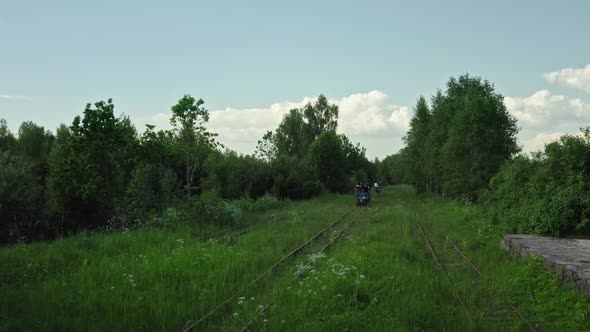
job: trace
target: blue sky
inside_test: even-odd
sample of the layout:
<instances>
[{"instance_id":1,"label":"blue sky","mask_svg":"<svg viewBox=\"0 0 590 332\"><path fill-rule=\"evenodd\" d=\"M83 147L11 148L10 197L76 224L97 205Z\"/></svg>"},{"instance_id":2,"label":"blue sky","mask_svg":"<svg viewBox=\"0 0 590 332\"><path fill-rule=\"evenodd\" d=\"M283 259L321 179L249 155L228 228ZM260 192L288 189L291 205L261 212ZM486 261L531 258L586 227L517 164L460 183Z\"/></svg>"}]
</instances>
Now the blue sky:
<instances>
[{"instance_id":1,"label":"blue sky","mask_svg":"<svg viewBox=\"0 0 590 332\"><path fill-rule=\"evenodd\" d=\"M276 1L166 1L14 1L0 0L0 117L6 119L14 131L23 120L32 120L51 129L81 113L86 103L113 97L117 111L130 115L140 131L147 121L164 127L170 106L185 93L203 98L209 111L226 110L212 119L228 147L247 153L265 129L279 121L284 107L295 105L323 93L335 102L348 104L343 121L357 121L341 125L343 131L367 146L368 155L381 157L399 150L405 122L418 95L430 96L452 76L467 72L484 77L495 83L498 92L510 98L510 108L522 114L523 144L538 147L544 143L537 136L554 137L588 121L584 115L590 112L585 66L590 64L590 3L586 1L355 1L294 1L289 3ZM367 108L373 125L359 131L355 127ZM546 126L535 121L548 114ZM555 127L555 118L568 122ZM274 116L266 116L275 104Z\"/></svg>"}]
</instances>

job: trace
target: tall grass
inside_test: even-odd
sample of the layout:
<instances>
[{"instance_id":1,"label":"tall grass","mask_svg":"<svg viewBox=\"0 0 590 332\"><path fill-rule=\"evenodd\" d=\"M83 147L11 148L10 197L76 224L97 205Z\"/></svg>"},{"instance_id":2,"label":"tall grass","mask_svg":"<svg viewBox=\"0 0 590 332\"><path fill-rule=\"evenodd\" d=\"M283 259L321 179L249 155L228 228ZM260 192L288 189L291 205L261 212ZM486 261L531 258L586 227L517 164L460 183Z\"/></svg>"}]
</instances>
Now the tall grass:
<instances>
[{"instance_id":1,"label":"tall grass","mask_svg":"<svg viewBox=\"0 0 590 332\"><path fill-rule=\"evenodd\" d=\"M235 298L199 329L220 327L227 330L244 326L251 319L257 317L254 330L342 331L427 330L525 330L527 326L514 316L504 315L500 311L508 297L531 322L545 330L589 330L589 296L573 292L570 285L563 285L537 261L511 257L499 248L499 239L478 235L472 217L478 208L429 196L416 196L409 187L395 187L375 196L369 207L358 208L362 214L344 236L325 255L308 251L287 264L279 273L270 275ZM184 223L174 227L149 227L130 231L105 234L82 234L55 242L12 246L0 250L1 269L0 330L179 330L204 315L305 240L354 206L353 197L345 195L326 195L313 200L282 205L254 215L251 222L258 225L253 230L240 236L203 241L202 236L211 230ZM454 292L435 264L418 231L417 224L421 224L436 243L447 238L453 239L480 267L489 281L480 281L466 271L450 270L451 277L470 310L469 320L458 304ZM271 301L275 304L261 316L262 308ZM295 275L300 273L301 277L292 282Z\"/></svg>"}]
</instances>

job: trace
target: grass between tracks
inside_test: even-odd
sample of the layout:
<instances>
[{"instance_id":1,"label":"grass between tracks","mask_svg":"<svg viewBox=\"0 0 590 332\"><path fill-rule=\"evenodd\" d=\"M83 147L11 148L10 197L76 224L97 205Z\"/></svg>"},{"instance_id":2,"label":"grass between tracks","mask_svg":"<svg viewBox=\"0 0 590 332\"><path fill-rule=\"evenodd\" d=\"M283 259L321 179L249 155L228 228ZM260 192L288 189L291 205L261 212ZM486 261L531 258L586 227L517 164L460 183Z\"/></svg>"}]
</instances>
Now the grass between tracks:
<instances>
[{"instance_id":1,"label":"grass between tracks","mask_svg":"<svg viewBox=\"0 0 590 332\"><path fill-rule=\"evenodd\" d=\"M299 330L303 331L352 330L493 330L503 329L525 330L526 326L509 311L504 310L505 298L509 297L525 317L543 330L589 330L590 297L576 293L567 285L562 285L536 261L511 257L499 248L499 239L479 237L473 223L477 208L426 196L416 196L409 187L395 187L375 196L370 207L357 208L361 214L344 237L324 254L314 254L312 247L280 273L238 296L220 311L208 328L219 326L223 329L244 326L272 298L274 305L257 320L253 330ZM200 242L201 232L183 227L173 229L146 229L117 234L83 235L53 242L14 246L0 250L1 271L0 330L180 330L189 322L199 318L305 240L353 207L351 196L326 195L313 200L289 204L283 209L259 215L261 226L239 237ZM435 245L447 237L454 240L481 269L489 281L480 281L473 275L466 272L450 270L450 275L469 308L470 318L466 318L449 284L435 264L418 230L417 223L422 225ZM296 272L302 272L302 277L291 283ZM269 219L278 220L272 223L262 223ZM442 257L452 253L440 251Z\"/></svg>"}]
</instances>

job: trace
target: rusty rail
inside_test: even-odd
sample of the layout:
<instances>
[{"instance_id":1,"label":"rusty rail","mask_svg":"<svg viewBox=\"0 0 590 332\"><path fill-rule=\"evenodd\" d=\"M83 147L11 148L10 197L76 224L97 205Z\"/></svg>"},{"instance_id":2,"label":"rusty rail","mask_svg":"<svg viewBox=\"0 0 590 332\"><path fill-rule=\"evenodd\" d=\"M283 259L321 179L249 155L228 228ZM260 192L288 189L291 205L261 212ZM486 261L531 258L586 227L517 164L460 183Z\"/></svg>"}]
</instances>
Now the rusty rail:
<instances>
[{"instance_id":1,"label":"rusty rail","mask_svg":"<svg viewBox=\"0 0 590 332\"><path fill-rule=\"evenodd\" d=\"M351 209L341 216L332 223L320 231L302 244L280 259L271 266L256 277L249 283L219 304L205 315L195 322L187 326L183 331L191 331L207 320L220 309L228 304L247 289L263 279L266 274L270 273L278 266L290 258L293 257L326 232L342 222L342 220L351 213L355 209Z\"/></svg>"}]
</instances>

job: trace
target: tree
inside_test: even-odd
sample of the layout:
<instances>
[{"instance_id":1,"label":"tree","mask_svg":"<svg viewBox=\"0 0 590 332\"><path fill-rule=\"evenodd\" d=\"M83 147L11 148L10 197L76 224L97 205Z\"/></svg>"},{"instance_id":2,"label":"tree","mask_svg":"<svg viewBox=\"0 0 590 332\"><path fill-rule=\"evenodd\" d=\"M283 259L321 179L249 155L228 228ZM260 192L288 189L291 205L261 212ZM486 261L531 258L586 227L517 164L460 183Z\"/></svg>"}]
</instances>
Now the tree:
<instances>
[{"instance_id":1,"label":"tree","mask_svg":"<svg viewBox=\"0 0 590 332\"><path fill-rule=\"evenodd\" d=\"M201 99L197 100L190 95L186 95L178 101L178 103L171 108L172 116L170 121L177 141L177 146L182 152L184 156L185 176L185 186L187 194L190 194L190 189L194 181L195 173L202 164L210 150L220 145L215 141L216 133L211 133L206 130L205 125L209 119L209 112L202 106L205 102Z\"/></svg>"},{"instance_id":2,"label":"tree","mask_svg":"<svg viewBox=\"0 0 590 332\"><path fill-rule=\"evenodd\" d=\"M142 163L133 169L129 184L126 191L127 209L126 213L133 218L143 218L147 216L149 212L161 210L171 204L175 198L179 187L177 186L178 182L176 175L169 169L162 165Z\"/></svg>"},{"instance_id":3,"label":"tree","mask_svg":"<svg viewBox=\"0 0 590 332\"><path fill-rule=\"evenodd\" d=\"M333 131L328 131L321 134L311 146L309 150L308 159L310 164L318 170L319 178L328 190L339 192L344 192L350 189L351 185L348 180L346 166L346 156L342 147L342 142L340 137Z\"/></svg>"},{"instance_id":4,"label":"tree","mask_svg":"<svg viewBox=\"0 0 590 332\"><path fill-rule=\"evenodd\" d=\"M0 151L0 242L4 242L13 241L21 237L29 235L29 231L33 229L37 222L42 219L43 211L43 201L42 188L35 173L33 164L29 159L19 155L11 154L7 151Z\"/></svg>"},{"instance_id":5,"label":"tree","mask_svg":"<svg viewBox=\"0 0 590 332\"><path fill-rule=\"evenodd\" d=\"M360 146L360 143L354 144L350 141L346 135L340 133L339 137L341 142L342 150L344 154L346 160L347 166L347 170L350 171L360 169L366 166L368 161L365 155L366 151L364 147Z\"/></svg>"},{"instance_id":6,"label":"tree","mask_svg":"<svg viewBox=\"0 0 590 332\"><path fill-rule=\"evenodd\" d=\"M323 133L327 131L331 131L335 132L337 128L337 123L339 112L338 106L334 104L330 104L325 96L321 94L313 105L309 103L304 106L302 110L304 116L307 121L307 128L312 141L317 138Z\"/></svg>"},{"instance_id":7,"label":"tree","mask_svg":"<svg viewBox=\"0 0 590 332\"><path fill-rule=\"evenodd\" d=\"M481 212L486 224L495 226L499 233L527 233L550 234L556 236L569 233L588 233L590 229L590 198L588 194L590 187L590 128L582 129L583 135L564 135L554 142L547 144L544 150L534 153L531 157L520 155L505 163L490 181L489 190L483 191Z\"/></svg>"},{"instance_id":8,"label":"tree","mask_svg":"<svg viewBox=\"0 0 590 332\"><path fill-rule=\"evenodd\" d=\"M517 129L516 119L509 114L503 102L503 97L495 92L492 84L478 77L471 77L467 74L456 78L451 78L444 93L439 90L432 98L430 112L424 98L418 100L408 133L404 139L406 144L404 154L405 172L411 182L415 184L418 192L428 191L477 201L478 191L486 187L490 179L505 161L513 157L519 150L516 140Z\"/></svg>"},{"instance_id":9,"label":"tree","mask_svg":"<svg viewBox=\"0 0 590 332\"><path fill-rule=\"evenodd\" d=\"M275 133L275 142L278 155L283 155L304 157L312 141L309 136L306 135L307 131L307 125L304 120L303 113L297 109L292 109L283 119Z\"/></svg>"},{"instance_id":10,"label":"tree","mask_svg":"<svg viewBox=\"0 0 590 332\"><path fill-rule=\"evenodd\" d=\"M280 155L271 162L273 182L272 191L276 196L294 199L304 199L320 193L324 187L318 177L318 170L309 163L306 159L293 156L284 155Z\"/></svg>"},{"instance_id":11,"label":"tree","mask_svg":"<svg viewBox=\"0 0 590 332\"><path fill-rule=\"evenodd\" d=\"M410 128L404 138L407 147L405 160L408 164L406 168L408 176L415 185L417 192L432 191L432 173L427 163L428 157L427 145L430 138L432 118L425 98L421 96L418 100L414 111L414 115L410 122Z\"/></svg>"},{"instance_id":12,"label":"tree","mask_svg":"<svg viewBox=\"0 0 590 332\"><path fill-rule=\"evenodd\" d=\"M50 156L50 171L48 185L52 208L57 218L70 222L73 227L88 227L101 225L117 214L118 208L123 206L127 183L134 165L134 159L137 149L137 134L129 119L125 117L118 118L114 117L114 105L110 98L107 102L101 101L93 105L87 103L83 118L77 116L69 128L63 126L58 129L56 140Z\"/></svg>"},{"instance_id":13,"label":"tree","mask_svg":"<svg viewBox=\"0 0 590 332\"><path fill-rule=\"evenodd\" d=\"M448 137L441 149L441 161L444 174L443 183L445 191L452 196L458 196L463 195L472 200L477 200L477 192L486 186L491 178L500 168L503 163L520 151L516 138L518 131L515 118L509 114L503 102L503 97L495 92L492 84L478 77L464 75L456 79L452 78L449 82L447 92L445 97L446 103L456 110L448 129Z\"/></svg>"},{"instance_id":14,"label":"tree","mask_svg":"<svg viewBox=\"0 0 590 332\"><path fill-rule=\"evenodd\" d=\"M211 153L206 163L207 178L203 182L203 189L217 192L223 199L237 199L243 197L256 198L270 191L271 180L270 165L266 162L248 155L244 156L230 150L227 150L222 153L218 151Z\"/></svg>"},{"instance_id":15,"label":"tree","mask_svg":"<svg viewBox=\"0 0 590 332\"><path fill-rule=\"evenodd\" d=\"M349 140L347 136L343 134L339 134L338 136L341 142L343 152L346 160L345 167L345 171L348 176L352 175L351 181L354 183L363 182L369 182L371 183L377 180L377 163L373 163L365 157L366 149L359 144L361 143L354 144Z\"/></svg>"},{"instance_id":16,"label":"tree","mask_svg":"<svg viewBox=\"0 0 590 332\"><path fill-rule=\"evenodd\" d=\"M309 103L300 109L292 109L284 118L274 134L274 141L277 153L292 156L302 157L306 155L311 144L323 133L329 131L335 132L337 127L338 114L339 114L338 106L334 104L330 104L324 95L320 95L314 104Z\"/></svg>"},{"instance_id":17,"label":"tree","mask_svg":"<svg viewBox=\"0 0 590 332\"><path fill-rule=\"evenodd\" d=\"M264 135L261 140L258 141L255 154L259 158L265 160L269 162L275 157L276 157L277 153L276 136L273 131L267 131Z\"/></svg>"},{"instance_id":18,"label":"tree","mask_svg":"<svg viewBox=\"0 0 590 332\"><path fill-rule=\"evenodd\" d=\"M398 185L399 184L407 183L405 172L406 168L405 169L404 163L405 149L403 149L396 154L390 155L384 158L378 165L378 169L377 176L379 180L382 184Z\"/></svg>"},{"instance_id":19,"label":"tree","mask_svg":"<svg viewBox=\"0 0 590 332\"><path fill-rule=\"evenodd\" d=\"M12 150L16 145L16 139L12 133L8 128L7 123L5 119L0 119L0 151L5 151Z\"/></svg>"},{"instance_id":20,"label":"tree","mask_svg":"<svg viewBox=\"0 0 590 332\"><path fill-rule=\"evenodd\" d=\"M50 131L45 131L44 127L37 125L30 121L25 121L19 128L18 137L15 152L31 160L35 174L39 179L40 183L44 184L49 171L48 159L53 142L55 138Z\"/></svg>"}]
</instances>

